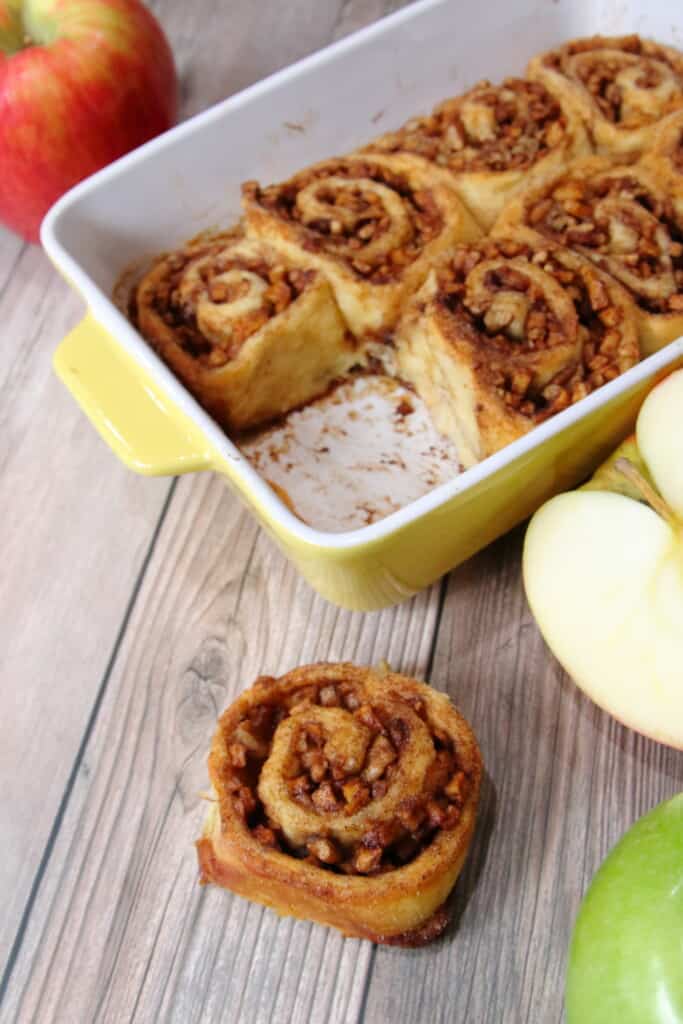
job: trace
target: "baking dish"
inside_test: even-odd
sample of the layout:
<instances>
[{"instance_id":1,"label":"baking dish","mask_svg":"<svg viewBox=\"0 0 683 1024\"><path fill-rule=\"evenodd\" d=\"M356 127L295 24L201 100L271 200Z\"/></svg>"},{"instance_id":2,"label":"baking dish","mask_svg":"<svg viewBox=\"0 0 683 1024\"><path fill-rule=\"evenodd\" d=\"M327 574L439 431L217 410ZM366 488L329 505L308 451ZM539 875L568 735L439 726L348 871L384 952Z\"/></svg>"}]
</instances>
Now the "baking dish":
<instances>
[{"instance_id":1,"label":"baking dish","mask_svg":"<svg viewBox=\"0 0 683 1024\"><path fill-rule=\"evenodd\" d=\"M614 2L593 3L564 0L499 0L488 4L485 18L472 0L422 0L223 102L146 145L76 187L54 206L43 223L42 240L49 257L85 300L89 313L56 350L55 369L109 445L132 469L153 475L209 470L222 474L312 586L330 601L352 609L373 610L409 597L520 521L553 493L576 484L625 436L646 393L661 376L683 363L683 340L677 341L503 450L381 520L343 534L315 530L294 515L147 346L110 298L124 269L205 229L238 219L240 185L244 179L280 180L311 161L354 148L481 78L520 73L531 54L576 35L635 31L677 44L674 3Z\"/></svg>"}]
</instances>

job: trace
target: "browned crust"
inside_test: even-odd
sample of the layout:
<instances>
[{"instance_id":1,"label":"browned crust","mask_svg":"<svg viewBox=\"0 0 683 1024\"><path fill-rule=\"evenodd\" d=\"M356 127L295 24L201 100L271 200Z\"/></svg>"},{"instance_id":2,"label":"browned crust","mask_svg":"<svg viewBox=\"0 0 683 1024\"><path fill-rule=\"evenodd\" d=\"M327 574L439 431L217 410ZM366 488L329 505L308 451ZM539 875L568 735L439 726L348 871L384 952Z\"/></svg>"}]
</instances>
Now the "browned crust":
<instances>
[{"instance_id":1,"label":"browned crust","mask_svg":"<svg viewBox=\"0 0 683 1024\"><path fill-rule=\"evenodd\" d=\"M512 170L521 172L529 169L546 157L551 150L573 145L573 136L568 117L557 100L548 91L542 83L519 78L508 78L496 86L485 79L463 94L440 103L429 116L412 118L396 131L384 135L374 140L365 148L364 152L412 153L457 174L485 171L496 175ZM463 119L463 108L473 101L492 112L490 129L478 137Z\"/></svg>"},{"instance_id":2,"label":"browned crust","mask_svg":"<svg viewBox=\"0 0 683 1024\"><path fill-rule=\"evenodd\" d=\"M345 326L328 283L316 268L304 267L274 251L267 243L245 237L240 226L222 234L202 236L176 251L158 258L137 286L128 313L142 336L225 430L236 433L260 427L322 395L341 375L363 362L363 353Z\"/></svg>"},{"instance_id":3,"label":"browned crust","mask_svg":"<svg viewBox=\"0 0 683 1024\"><path fill-rule=\"evenodd\" d=\"M416 948L429 944L441 936L448 926L450 919L450 915L446 906L442 904L427 921L418 928L395 935L383 935L367 936L371 941L382 944L406 948Z\"/></svg>"},{"instance_id":4,"label":"browned crust","mask_svg":"<svg viewBox=\"0 0 683 1024\"><path fill-rule=\"evenodd\" d=\"M527 392L518 390L516 402L506 398L510 411L515 410L540 422L635 365L640 356L632 306L625 292L608 277L570 250L548 243L530 244L521 239L495 238L454 250L465 255L478 254L485 261L501 260L502 274L507 263L520 267L517 273L523 275L525 266L542 269L550 281L573 290L572 305L575 313L558 320L547 313L546 335L535 339L527 348L522 342L509 341L504 334L485 333L478 329L479 319L471 314L466 315L466 308L456 295L450 300L446 275L448 262L437 272L438 290L434 298L441 330L454 351L464 342L482 353L476 364L477 375L489 388L501 387L500 373L529 375L535 367L543 369L544 353L552 364L554 346L563 346L574 338L578 326L584 330L591 347L589 356L586 343L575 359L569 356L566 365L560 367L548 385L549 395L534 389L533 379ZM614 348L601 358L601 345L609 331L614 337Z\"/></svg>"},{"instance_id":5,"label":"browned crust","mask_svg":"<svg viewBox=\"0 0 683 1024\"><path fill-rule=\"evenodd\" d=\"M673 186L670 175L652 155L648 159L626 166L599 156L575 161L564 171L543 183L534 185L510 202L497 221L493 234L499 236L508 235L552 241L569 247L590 260L615 279L629 292L637 306L642 350L647 355L683 333L683 202Z\"/></svg>"},{"instance_id":6,"label":"browned crust","mask_svg":"<svg viewBox=\"0 0 683 1024\"><path fill-rule=\"evenodd\" d=\"M418 183L408 170L369 156L358 156L327 160L299 172L287 181L280 184L263 187L256 182L247 182L242 187L247 216L253 219L259 210L276 222L306 251L322 254L341 265L358 280L367 280L375 284L387 284L400 278L405 267L417 259L425 246L442 232L444 225L444 211L439 200L438 178L431 189L418 165ZM410 237L380 259L369 260L365 254L366 243L357 231L375 230L369 241L380 240L391 227L384 219L379 202L375 213L370 202L365 216L359 218L360 229L355 227L347 231L341 223L338 235L331 228L332 219L304 223L296 206L300 193L318 184L324 192L327 179L342 179L358 182L361 190L363 181L372 182L388 189L400 199L410 224ZM351 248L358 241L358 248Z\"/></svg>"},{"instance_id":7,"label":"browned crust","mask_svg":"<svg viewBox=\"0 0 683 1024\"><path fill-rule=\"evenodd\" d=\"M147 340L177 372L194 383L199 375L216 371L237 358L245 342L270 320L288 308L315 282L316 272L287 265L265 246L247 256L239 249L246 242L241 227L215 236L204 236L171 253L160 256L142 279L131 297L130 317ZM263 299L261 308L237 320L237 329L229 344L220 344L203 334L196 317L196 299L192 295L179 297L178 290L184 275L198 264L207 264L206 291L211 289L210 276L219 277L222 269L240 269L254 274L270 286L269 291L274 296Z\"/></svg>"},{"instance_id":8,"label":"browned crust","mask_svg":"<svg viewBox=\"0 0 683 1024\"><path fill-rule=\"evenodd\" d=\"M531 60L527 69L528 78L542 81L565 106L583 119L597 151L633 158L648 151L654 131L662 120L683 106L683 54L674 49L633 34L619 37L594 36L570 41ZM634 81L629 78L630 69L638 69L639 75Z\"/></svg>"},{"instance_id":9,"label":"browned crust","mask_svg":"<svg viewBox=\"0 0 683 1024\"><path fill-rule=\"evenodd\" d=\"M375 943L406 948L415 948L427 945L442 935L449 925L451 917L447 904L443 904L424 922L417 927L400 933L390 934L350 925L346 929L340 924L334 925L348 937L363 938ZM238 891L239 875L229 870L228 866L217 857L213 844L209 838L203 837L195 842L200 870L200 885L215 884L227 889Z\"/></svg>"},{"instance_id":10,"label":"browned crust","mask_svg":"<svg viewBox=\"0 0 683 1024\"><path fill-rule=\"evenodd\" d=\"M277 184L264 187L253 181L243 185L243 207L247 231L303 265L317 269L329 282L348 327L362 345L374 338L382 338L393 329L405 300L421 285L435 260L451 244L481 236L480 226L461 200L448 173L411 154L354 154L322 161Z\"/></svg>"},{"instance_id":11,"label":"browned crust","mask_svg":"<svg viewBox=\"0 0 683 1024\"><path fill-rule=\"evenodd\" d=\"M209 758L209 772L217 797L203 837L197 843L202 883L213 882L269 906L284 914L311 919L340 929L344 934L403 945L417 945L431 940L446 927L447 917L443 905L465 859L474 828L481 775L481 756L469 726L444 696L411 679L390 672L382 676L372 670L345 664L321 664L296 669L279 679L261 678L222 715ZM265 701L281 700L304 687L350 683L356 686L380 684L391 695L428 700L427 719L437 713L458 751L458 762L466 767L470 784L457 826L439 831L417 857L405 865L371 876L339 874L258 842L235 808L231 794L224 788L228 740L247 710Z\"/></svg>"},{"instance_id":12,"label":"browned crust","mask_svg":"<svg viewBox=\"0 0 683 1024\"><path fill-rule=\"evenodd\" d=\"M541 239L519 233L455 247L442 261L406 310L395 337L399 370L420 392L440 428L454 440L467 467L490 455L633 366L640 357L637 312L631 297L610 277L572 251Z\"/></svg>"},{"instance_id":13,"label":"browned crust","mask_svg":"<svg viewBox=\"0 0 683 1024\"><path fill-rule=\"evenodd\" d=\"M643 164L649 168L659 182L673 191L679 200L683 194L683 109L673 114L660 124L653 138L653 144L651 149L644 157Z\"/></svg>"}]
</instances>

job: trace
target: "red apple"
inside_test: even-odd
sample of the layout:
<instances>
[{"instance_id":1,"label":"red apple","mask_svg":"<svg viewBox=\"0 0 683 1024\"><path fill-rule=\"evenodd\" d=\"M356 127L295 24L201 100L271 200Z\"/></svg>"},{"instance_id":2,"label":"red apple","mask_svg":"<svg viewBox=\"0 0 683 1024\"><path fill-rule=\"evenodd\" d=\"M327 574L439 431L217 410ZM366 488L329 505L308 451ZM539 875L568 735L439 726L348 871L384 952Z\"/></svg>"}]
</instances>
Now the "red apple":
<instances>
[{"instance_id":1,"label":"red apple","mask_svg":"<svg viewBox=\"0 0 683 1024\"><path fill-rule=\"evenodd\" d=\"M56 199L71 186L108 163L170 127L175 119L177 107L177 84L172 53L159 24L139 0L0 0L0 221L31 241L37 241L41 219Z\"/></svg>"}]
</instances>

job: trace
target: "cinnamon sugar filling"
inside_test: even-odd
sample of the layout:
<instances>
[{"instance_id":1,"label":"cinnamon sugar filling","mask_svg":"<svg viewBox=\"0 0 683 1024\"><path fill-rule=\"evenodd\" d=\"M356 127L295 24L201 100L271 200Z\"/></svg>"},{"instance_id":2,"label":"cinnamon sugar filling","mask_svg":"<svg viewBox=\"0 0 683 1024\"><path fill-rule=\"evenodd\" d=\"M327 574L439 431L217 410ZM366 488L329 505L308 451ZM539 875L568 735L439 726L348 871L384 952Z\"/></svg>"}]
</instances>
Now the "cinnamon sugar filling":
<instances>
[{"instance_id":1,"label":"cinnamon sugar filling","mask_svg":"<svg viewBox=\"0 0 683 1024\"><path fill-rule=\"evenodd\" d=\"M535 248L515 241L486 240L477 245L456 247L453 257L439 272L437 303L446 314L442 319L442 328L457 341L461 336L482 349L482 366L504 404L539 423L613 379L636 361L637 353L624 352L621 325L624 313L613 301L601 277L591 266L576 262L551 248ZM520 261L527 261L530 269L538 268L556 282L571 301L575 315L559 318L542 287L520 268ZM468 292L468 278L482 261L501 264L486 273L484 299L473 303ZM505 260L515 260L515 268L505 266Z\"/></svg>"},{"instance_id":2,"label":"cinnamon sugar filling","mask_svg":"<svg viewBox=\"0 0 683 1024\"><path fill-rule=\"evenodd\" d=\"M426 244L439 235L444 225L444 220L430 189L412 189L407 177L368 161L353 160L304 171L286 183L262 188L255 182L244 183L242 192L249 199L283 220L297 226L303 235L304 247L310 251L323 251L344 260L357 277L379 284L388 283L400 277L403 268L418 257Z\"/></svg>"},{"instance_id":3,"label":"cinnamon sugar filling","mask_svg":"<svg viewBox=\"0 0 683 1024\"><path fill-rule=\"evenodd\" d=\"M251 709L225 739L228 753L224 782L226 799L259 843L331 872L353 875L378 875L408 864L427 848L439 831L456 828L472 784L451 737L430 719L425 701L389 691L386 698L369 704L354 683L341 682L305 685L283 700L276 698ZM279 799L269 807L269 775L278 774Z\"/></svg>"}]
</instances>

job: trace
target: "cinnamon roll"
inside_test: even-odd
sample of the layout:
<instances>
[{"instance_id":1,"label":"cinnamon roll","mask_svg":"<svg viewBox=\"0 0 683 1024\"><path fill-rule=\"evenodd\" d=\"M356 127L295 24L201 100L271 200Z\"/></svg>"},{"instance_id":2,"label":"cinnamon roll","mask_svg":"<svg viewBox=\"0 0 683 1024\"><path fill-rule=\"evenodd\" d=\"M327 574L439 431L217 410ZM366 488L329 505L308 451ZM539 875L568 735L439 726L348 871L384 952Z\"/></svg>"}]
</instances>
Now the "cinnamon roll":
<instances>
[{"instance_id":1,"label":"cinnamon roll","mask_svg":"<svg viewBox=\"0 0 683 1024\"><path fill-rule=\"evenodd\" d=\"M450 172L458 195L485 230L490 228L506 202L531 176L544 176L556 172L572 159L591 151L581 119L570 111L565 111L542 83L509 77L500 86L483 81L463 95L448 100L437 106L431 115L410 120L400 130L382 136L369 144L367 151L415 154Z\"/></svg>"},{"instance_id":2,"label":"cinnamon roll","mask_svg":"<svg viewBox=\"0 0 683 1024\"><path fill-rule=\"evenodd\" d=\"M532 59L527 68L527 77L541 82L559 98L565 108L582 117L599 152L620 156L633 157L643 153L651 142L653 132L661 119L683 106L683 53L635 35L620 37L595 36L572 41Z\"/></svg>"},{"instance_id":3,"label":"cinnamon roll","mask_svg":"<svg viewBox=\"0 0 683 1024\"><path fill-rule=\"evenodd\" d=\"M136 288L130 314L139 331L212 416L227 430L242 431L262 424L322 394L335 379L363 360L347 331L328 282L316 269L300 267L253 239L245 239L240 228L222 234L204 237L158 259Z\"/></svg>"},{"instance_id":4,"label":"cinnamon roll","mask_svg":"<svg viewBox=\"0 0 683 1024\"><path fill-rule=\"evenodd\" d=\"M320 271L328 278L349 328L359 338L369 335L381 336L395 324L403 299L420 285L435 257L453 242L478 237L481 232L440 172L409 156L395 157L367 155L327 160L300 172L285 183L262 187L253 181L243 186L245 217L249 232L298 262Z\"/></svg>"},{"instance_id":5,"label":"cinnamon roll","mask_svg":"<svg viewBox=\"0 0 683 1024\"><path fill-rule=\"evenodd\" d=\"M336 927L345 934L390 944L419 945L436 937L448 923L444 905L464 862L474 829L482 766L476 740L466 722L445 696L408 677L344 664L319 664L299 668L279 678L262 677L221 716L209 758L209 772L216 796L202 837L197 844L202 883L213 882L285 914Z\"/></svg>"},{"instance_id":6,"label":"cinnamon roll","mask_svg":"<svg viewBox=\"0 0 683 1024\"><path fill-rule=\"evenodd\" d=\"M595 157L576 162L562 175L513 199L503 212L494 229L494 234L546 239L568 246L590 259L624 285L633 297L637 306L641 344L644 354L649 354L683 334L683 217L672 201L671 195L644 165L614 166L605 158Z\"/></svg>"},{"instance_id":7,"label":"cinnamon roll","mask_svg":"<svg viewBox=\"0 0 683 1024\"><path fill-rule=\"evenodd\" d=\"M629 297L614 280L578 255L551 243L528 244L518 240L488 239L456 247L432 274L407 308L395 334L399 371L427 404L437 428L455 441L462 464L468 468L633 366L639 357L635 309Z\"/></svg>"}]
</instances>

